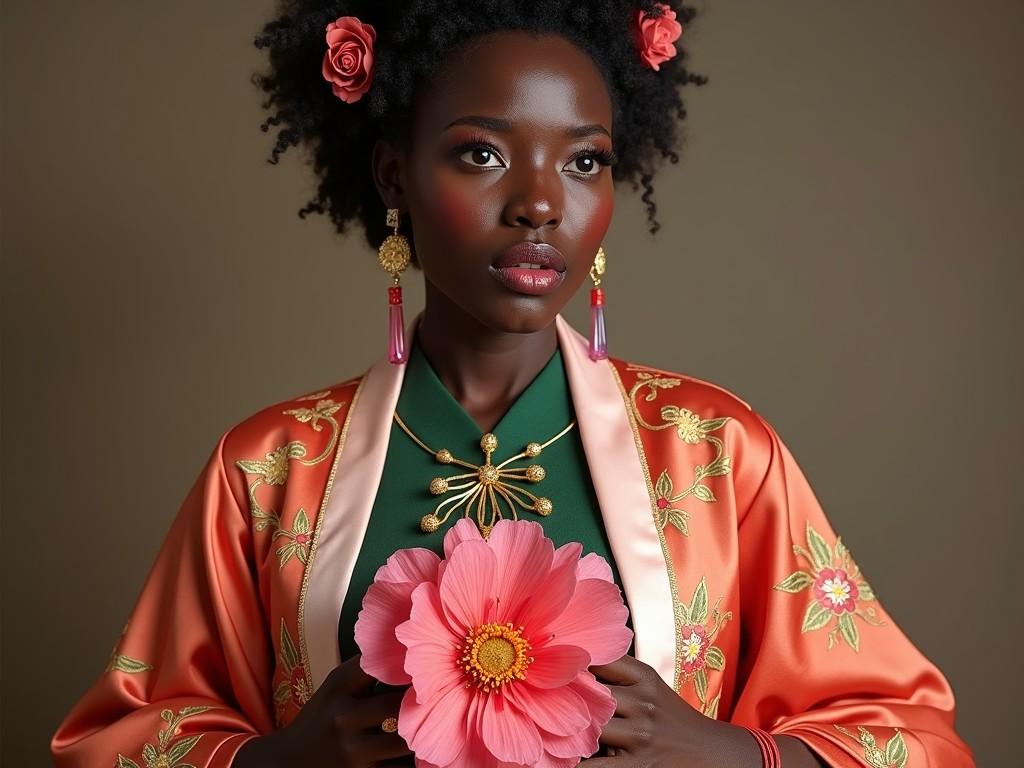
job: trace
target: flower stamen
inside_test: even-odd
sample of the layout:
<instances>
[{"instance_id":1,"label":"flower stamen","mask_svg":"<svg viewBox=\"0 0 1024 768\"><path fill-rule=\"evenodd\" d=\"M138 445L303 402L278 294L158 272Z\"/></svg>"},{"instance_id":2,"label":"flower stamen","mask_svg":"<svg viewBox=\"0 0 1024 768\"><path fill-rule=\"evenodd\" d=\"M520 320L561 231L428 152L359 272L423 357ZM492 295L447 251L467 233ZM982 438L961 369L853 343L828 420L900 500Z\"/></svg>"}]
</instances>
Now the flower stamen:
<instances>
[{"instance_id":1,"label":"flower stamen","mask_svg":"<svg viewBox=\"0 0 1024 768\"><path fill-rule=\"evenodd\" d=\"M528 655L533 646L522 636L523 627L515 628L511 622L503 625L494 623L481 625L467 635L463 645L463 653L459 662L468 677L466 688L475 685L486 693L495 690L512 681L525 679L528 666L534 659Z\"/></svg>"}]
</instances>

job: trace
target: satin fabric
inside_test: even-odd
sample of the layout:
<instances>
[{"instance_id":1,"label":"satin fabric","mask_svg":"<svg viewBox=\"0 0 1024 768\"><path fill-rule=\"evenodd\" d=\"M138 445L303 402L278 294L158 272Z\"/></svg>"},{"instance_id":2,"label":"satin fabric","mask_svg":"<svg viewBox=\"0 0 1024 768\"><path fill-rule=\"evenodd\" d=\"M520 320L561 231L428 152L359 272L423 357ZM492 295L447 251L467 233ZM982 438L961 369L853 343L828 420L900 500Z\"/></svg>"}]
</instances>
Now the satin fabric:
<instances>
[{"instance_id":1,"label":"satin fabric","mask_svg":"<svg viewBox=\"0 0 1024 768\"><path fill-rule=\"evenodd\" d=\"M734 394L700 379L612 360L590 361L586 341L558 317L557 332L587 461L635 629L635 652L688 702L708 716L801 739L831 766L974 766L971 752L954 730L955 702L947 681L888 615L829 524L804 474L774 428ZM404 367L381 361L362 377L267 408L226 433L182 506L105 671L62 723L51 744L57 766L150 766L165 758L171 765L228 766L244 740L289 722L340 660L337 638L339 614L380 479Z\"/></svg>"}]
</instances>

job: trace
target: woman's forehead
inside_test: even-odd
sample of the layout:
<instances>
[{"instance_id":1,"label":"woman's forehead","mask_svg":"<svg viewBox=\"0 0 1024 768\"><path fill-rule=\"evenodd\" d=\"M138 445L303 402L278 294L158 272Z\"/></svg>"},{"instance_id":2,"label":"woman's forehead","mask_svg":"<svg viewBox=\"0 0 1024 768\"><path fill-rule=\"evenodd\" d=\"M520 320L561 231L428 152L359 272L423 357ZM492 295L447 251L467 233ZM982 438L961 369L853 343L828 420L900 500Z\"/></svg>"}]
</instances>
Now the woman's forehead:
<instances>
[{"instance_id":1,"label":"woman's forehead","mask_svg":"<svg viewBox=\"0 0 1024 768\"><path fill-rule=\"evenodd\" d=\"M599 124L611 131L612 110L611 99L600 71L588 54L564 38L554 35L534 35L524 32L509 31L488 35L474 40L454 51L422 91L417 100L416 121L418 131L441 132L450 122L467 115L480 115L505 119L517 126L527 125L557 129L576 127L582 124Z\"/></svg>"}]
</instances>

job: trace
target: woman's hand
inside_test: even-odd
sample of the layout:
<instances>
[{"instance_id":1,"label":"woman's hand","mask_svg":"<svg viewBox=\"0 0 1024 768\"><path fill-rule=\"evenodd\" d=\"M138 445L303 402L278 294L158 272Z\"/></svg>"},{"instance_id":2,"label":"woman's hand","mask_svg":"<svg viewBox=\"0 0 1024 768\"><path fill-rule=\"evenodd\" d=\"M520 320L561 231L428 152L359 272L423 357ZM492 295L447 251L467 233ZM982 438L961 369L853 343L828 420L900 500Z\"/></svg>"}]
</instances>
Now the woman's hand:
<instances>
[{"instance_id":1,"label":"woman's hand","mask_svg":"<svg viewBox=\"0 0 1024 768\"><path fill-rule=\"evenodd\" d=\"M233 768L283 768L300 765L306 768L366 768L370 766L384 766L412 754L399 733L385 733L381 728L382 721L389 717L397 718L404 691L372 692L376 680L360 669L358 653L334 669L310 700L288 726L247 742L241 749L232 764Z\"/></svg>"},{"instance_id":2,"label":"woman's hand","mask_svg":"<svg viewBox=\"0 0 1024 768\"><path fill-rule=\"evenodd\" d=\"M607 684L617 703L615 714L603 730L600 743L608 748L608 756L584 760L580 765L586 768L626 768L631 765L652 768L697 768L710 767L761 768L760 752L753 739L744 729L706 717L694 709L664 682L651 667L628 655L610 664L590 668L597 678Z\"/></svg>"}]
</instances>

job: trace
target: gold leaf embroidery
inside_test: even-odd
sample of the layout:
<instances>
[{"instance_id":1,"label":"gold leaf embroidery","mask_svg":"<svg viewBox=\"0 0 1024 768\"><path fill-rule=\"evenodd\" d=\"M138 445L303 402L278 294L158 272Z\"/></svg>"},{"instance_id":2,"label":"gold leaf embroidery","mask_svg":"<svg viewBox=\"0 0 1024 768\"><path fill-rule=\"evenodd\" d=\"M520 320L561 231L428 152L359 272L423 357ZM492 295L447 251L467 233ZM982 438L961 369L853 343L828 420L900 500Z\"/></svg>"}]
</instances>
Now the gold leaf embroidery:
<instances>
[{"instance_id":1,"label":"gold leaf embroidery","mask_svg":"<svg viewBox=\"0 0 1024 768\"><path fill-rule=\"evenodd\" d=\"M833 726L842 733L860 744L864 751L864 759L871 768L905 768L908 762L909 754L901 732L898 728L894 729L895 733L887 742L884 751L878 747L876 739L866 728L858 726L859 735L853 733L841 725L837 724Z\"/></svg>"},{"instance_id":2,"label":"gold leaf embroidery","mask_svg":"<svg viewBox=\"0 0 1024 768\"><path fill-rule=\"evenodd\" d=\"M282 722L283 710L290 702L300 709L308 701L310 694L305 668L298 651L282 617L280 624L279 637L279 668L284 676L275 688L274 697L277 713L278 724Z\"/></svg>"},{"instance_id":3,"label":"gold leaf embroidery","mask_svg":"<svg viewBox=\"0 0 1024 768\"><path fill-rule=\"evenodd\" d=\"M803 617L801 632L805 633L821 629L836 621L827 636L827 649L832 650L842 640L857 653L860 648L860 631L854 620L855 616L872 626L881 626L885 623L878 619L876 608L862 605L876 600L872 589L862 577L848 550L838 536L834 550L808 521L806 527L806 548L798 544L793 545L794 553L808 562L810 570L797 570L772 588L792 595L810 589L810 599Z\"/></svg>"},{"instance_id":4,"label":"gold leaf embroidery","mask_svg":"<svg viewBox=\"0 0 1024 768\"><path fill-rule=\"evenodd\" d=\"M182 722L188 718L210 710L209 706L184 707L176 716L172 710L166 709L161 712L161 718L168 723L166 727L158 731L156 745L148 743L144 744L142 752L145 768L193 768L181 762L200 740L203 734L184 737L174 742L174 737L178 735ZM136 762L119 753L116 768L141 768Z\"/></svg>"},{"instance_id":5,"label":"gold leaf embroidery","mask_svg":"<svg viewBox=\"0 0 1024 768\"><path fill-rule=\"evenodd\" d=\"M138 674L147 671L152 670L153 666L147 663L122 654L117 653L130 624L126 623L117 642L111 651L105 672L118 671L124 672L130 674Z\"/></svg>"},{"instance_id":6,"label":"gold leaf embroidery","mask_svg":"<svg viewBox=\"0 0 1024 768\"><path fill-rule=\"evenodd\" d=\"M298 441L292 441L269 452L264 460L236 460L236 466L246 473L260 475L249 485L248 492L251 516L256 520L254 527L257 532L262 531L269 527L280 530L281 522L279 515L272 510L265 510L258 501L256 491L262 485L284 485L288 477L290 459L303 457L306 453L305 445Z\"/></svg>"},{"instance_id":7,"label":"gold leaf embroidery","mask_svg":"<svg viewBox=\"0 0 1024 768\"><path fill-rule=\"evenodd\" d=\"M705 441L715 447L716 455L707 465L699 464L694 467L694 481L678 494L674 494L674 484L666 469L662 471L655 486L653 514L660 530L664 531L666 525L671 524L684 535L689 536L688 522L691 514L681 507L673 506L684 499L691 496L705 503L715 503L717 499L712 489L703 482L706 478L727 475L731 470L731 456L724 456L724 444L719 437L709 434L724 427L730 417L713 418L705 420L688 409L674 405L664 406L660 412L663 423L659 425L649 423L641 416L636 399L642 389L648 390L643 400L650 402L656 399L659 390L673 389L681 384L680 379L639 372L637 381L630 391L628 401L632 416L639 425L651 431L659 431L675 428L677 435L685 442L694 446Z\"/></svg>"},{"instance_id":8,"label":"gold leaf embroidery","mask_svg":"<svg viewBox=\"0 0 1024 768\"><path fill-rule=\"evenodd\" d=\"M290 541L276 551L279 558L279 568L282 568L294 555L303 565L307 563L311 540L310 527L308 517L304 509L300 507L295 516L292 529L279 528L273 535L273 540L280 538L285 538Z\"/></svg>"},{"instance_id":9,"label":"gold leaf embroidery","mask_svg":"<svg viewBox=\"0 0 1024 768\"><path fill-rule=\"evenodd\" d=\"M316 432L322 431L323 425L319 422L324 421L330 424L332 432L327 445L320 455L312 459L301 459L301 463L307 466L313 466L325 460L331 453L337 442L340 430L340 425L334 416L344 404L336 402L330 399L321 399L311 408L288 409L282 412L286 415L292 415L300 422L309 424Z\"/></svg>"}]
</instances>

